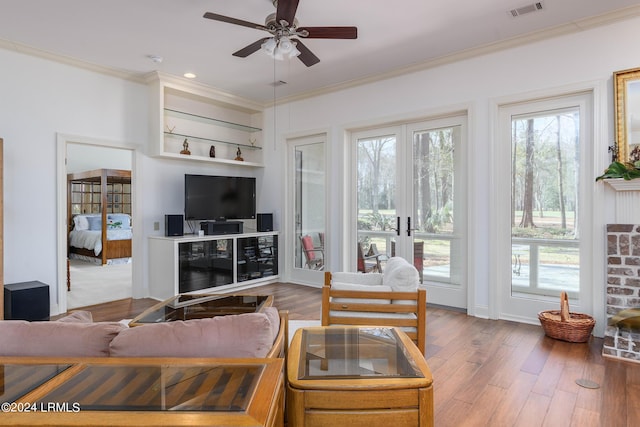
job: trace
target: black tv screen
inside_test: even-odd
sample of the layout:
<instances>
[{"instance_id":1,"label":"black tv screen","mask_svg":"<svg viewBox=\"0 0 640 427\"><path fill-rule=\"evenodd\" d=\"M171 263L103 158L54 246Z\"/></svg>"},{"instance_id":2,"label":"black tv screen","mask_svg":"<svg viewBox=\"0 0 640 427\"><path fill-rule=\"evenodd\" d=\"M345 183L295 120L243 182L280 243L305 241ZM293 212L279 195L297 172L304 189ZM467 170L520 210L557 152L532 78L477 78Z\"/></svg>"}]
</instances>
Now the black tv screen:
<instances>
[{"instance_id":1,"label":"black tv screen","mask_svg":"<svg viewBox=\"0 0 640 427\"><path fill-rule=\"evenodd\" d=\"M215 220L238 219L256 219L256 179L252 177L242 177L195 175L185 174L185 220Z\"/></svg>"}]
</instances>

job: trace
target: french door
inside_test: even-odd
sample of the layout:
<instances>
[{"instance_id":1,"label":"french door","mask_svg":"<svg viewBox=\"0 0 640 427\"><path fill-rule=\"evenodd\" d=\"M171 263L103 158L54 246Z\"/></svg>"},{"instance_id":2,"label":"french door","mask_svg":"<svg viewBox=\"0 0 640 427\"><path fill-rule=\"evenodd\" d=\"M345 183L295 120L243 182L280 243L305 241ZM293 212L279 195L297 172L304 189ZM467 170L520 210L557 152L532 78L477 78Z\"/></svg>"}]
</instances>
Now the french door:
<instances>
[{"instance_id":1,"label":"french door","mask_svg":"<svg viewBox=\"0 0 640 427\"><path fill-rule=\"evenodd\" d=\"M394 256L403 257L418 269L421 285L429 290L429 302L456 307L466 307L465 265L466 261L466 202L464 144L466 116L456 116L397 126L355 132L352 136L352 204L354 235L347 252L351 254L351 269L364 272L384 271L386 260Z\"/></svg>"},{"instance_id":2,"label":"french door","mask_svg":"<svg viewBox=\"0 0 640 427\"><path fill-rule=\"evenodd\" d=\"M322 284L322 276L326 266L327 257L326 232L326 203L325 199L326 175L325 135L320 135L299 138L288 140L288 160L289 170L287 182L290 205L287 225L289 244L286 246L293 249L287 254L287 262L292 281L300 283Z\"/></svg>"}]
</instances>

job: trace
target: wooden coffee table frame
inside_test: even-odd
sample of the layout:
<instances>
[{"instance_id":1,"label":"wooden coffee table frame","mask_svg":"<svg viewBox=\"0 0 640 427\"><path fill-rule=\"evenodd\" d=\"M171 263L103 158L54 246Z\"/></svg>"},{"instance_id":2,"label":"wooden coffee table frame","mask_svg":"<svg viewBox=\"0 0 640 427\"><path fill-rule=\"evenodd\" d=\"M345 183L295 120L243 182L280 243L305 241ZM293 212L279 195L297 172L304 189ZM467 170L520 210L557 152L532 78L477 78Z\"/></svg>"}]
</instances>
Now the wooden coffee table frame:
<instances>
[{"instance_id":1,"label":"wooden coffee table frame","mask_svg":"<svg viewBox=\"0 0 640 427\"><path fill-rule=\"evenodd\" d=\"M188 368L197 367L207 368L212 367L259 367L261 372L245 410L215 411L200 411L196 410L184 411L160 410L155 411L135 410L106 410L54 411L16 412L4 411L0 415L0 425L23 426L196 426L258 426L281 427L284 423L284 359L230 359L182 358L59 358L27 357L16 358L0 357L0 368L10 365L71 365L66 369L15 400L16 404L32 403L48 396L52 391L70 381L88 365L111 366L115 369L131 366L172 367L178 365ZM113 392L126 394L131 392L125 385ZM94 392L94 389L87 389L87 394ZM0 383L5 386L4 377ZM149 390L153 394L158 390Z\"/></svg>"},{"instance_id":2,"label":"wooden coffee table frame","mask_svg":"<svg viewBox=\"0 0 640 427\"><path fill-rule=\"evenodd\" d=\"M311 379L304 380L298 379L302 358L302 331L319 328L302 328L295 333L289 348L287 364L287 417L288 427L307 426L381 426L388 427L407 426L416 427L433 426L434 417L432 375L423 355L407 335L397 328L396 331L400 339L399 345L404 346L411 359L424 378L371 378ZM339 328L334 325L328 328Z\"/></svg>"}]
</instances>

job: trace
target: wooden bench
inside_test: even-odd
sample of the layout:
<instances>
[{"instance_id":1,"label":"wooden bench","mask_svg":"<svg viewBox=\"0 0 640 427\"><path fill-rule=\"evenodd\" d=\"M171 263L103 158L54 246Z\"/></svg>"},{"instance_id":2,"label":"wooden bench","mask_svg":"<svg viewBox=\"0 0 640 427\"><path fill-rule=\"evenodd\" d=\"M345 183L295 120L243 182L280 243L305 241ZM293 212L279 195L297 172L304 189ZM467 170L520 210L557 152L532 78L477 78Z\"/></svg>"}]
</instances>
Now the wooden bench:
<instances>
[{"instance_id":1,"label":"wooden bench","mask_svg":"<svg viewBox=\"0 0 640 427\"><path fill-rule=\"evenodd\" d=\"M339 290L332 289L331 284L332 277L330 272L325 272L325 281L322 291L322 326L341 325L393 326L402 328L415 343L421 352L425 354L426 330L426 292L423 288L413 292L394 292ZM376 299L391 300L391 303L371 303ZM349 299L349 302L336 302L335 298L342 299Z\"/></svg>"}]
</instances>

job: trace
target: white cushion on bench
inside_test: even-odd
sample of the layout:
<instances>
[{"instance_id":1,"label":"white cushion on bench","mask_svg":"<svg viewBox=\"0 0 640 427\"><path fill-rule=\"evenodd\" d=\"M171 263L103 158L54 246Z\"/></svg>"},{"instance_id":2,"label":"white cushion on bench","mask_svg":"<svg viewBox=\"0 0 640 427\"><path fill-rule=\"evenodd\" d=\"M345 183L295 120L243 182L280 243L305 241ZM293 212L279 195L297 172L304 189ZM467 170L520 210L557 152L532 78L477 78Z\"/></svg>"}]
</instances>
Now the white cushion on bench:
<instances>
[{"instance_id":1,"label":"white cushion on bench","mask_svg":"<svg viewBox=\"0 0 640 427\"><path fill-rule=\"evenodd\" d=\"M364 273L344 272L337 272L332 274L332 284L340 283L347 284L363 285L374 286L378 286L383 285L383 274L379 273L370 273L362 274Z\"/></svg>"},{"instance_id":2,"label":"white cushion on bench","mask_svg":"<svg viewBox=\"0 0 640 427\"><path fill-rule=\"evenodd\" d=\"M382 285L376 286L361 285L357 284L337 283L332 283L332 290L347 291L374 292L391 292L392 290L390 287ZM369 299L361 298L332 298L332 302L339 303L359 303L382 304L388 304L392 301L389 299L379 299L373 298Z\"/></svg>"}]
</instances>

